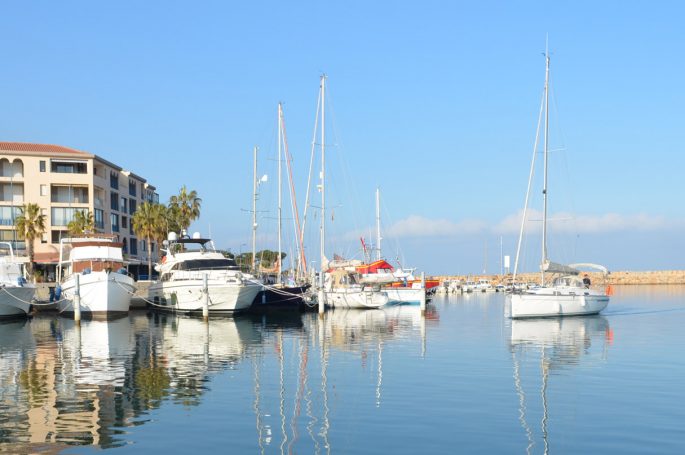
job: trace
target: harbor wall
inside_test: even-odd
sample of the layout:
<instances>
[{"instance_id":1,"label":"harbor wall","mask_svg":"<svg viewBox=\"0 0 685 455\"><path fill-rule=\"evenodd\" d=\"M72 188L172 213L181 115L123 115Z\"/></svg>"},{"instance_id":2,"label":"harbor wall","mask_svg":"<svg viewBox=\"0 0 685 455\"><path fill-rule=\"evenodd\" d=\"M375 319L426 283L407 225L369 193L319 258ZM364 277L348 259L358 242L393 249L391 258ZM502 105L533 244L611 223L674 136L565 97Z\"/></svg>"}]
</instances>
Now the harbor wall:
<instances>
[{"instance_id":1,"label":"harbor wall","mask_svg":"<svg viewBox=\"0 0 685 455\"><path fill-rule=\"evenodd\" d=\"M685 284L685 270L672 270L670 271L626 271L612 272L604 278L600 272L587 272L593 283L602 283L614 285L670 285ZM503 276L499 275L444 275L431 277L443 281L449 279L454 279L465 281L468 279L476 281L482 278L488 279L495 285L507 281L511 279L511 275L507 275ZM538 282L540 278L540 272L534 273L523 273L517 275L517 281L524 282Z\"/></svg>"}]
</instances>

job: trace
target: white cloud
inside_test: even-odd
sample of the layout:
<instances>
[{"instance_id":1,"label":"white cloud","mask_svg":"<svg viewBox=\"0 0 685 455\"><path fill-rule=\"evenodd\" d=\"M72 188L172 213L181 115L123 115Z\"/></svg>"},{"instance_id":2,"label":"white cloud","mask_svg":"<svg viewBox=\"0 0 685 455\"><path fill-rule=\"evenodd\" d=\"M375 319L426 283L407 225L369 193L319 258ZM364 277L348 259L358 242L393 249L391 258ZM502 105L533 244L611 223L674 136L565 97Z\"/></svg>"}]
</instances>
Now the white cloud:
<instances>
[{"instance_id":1,"label":"white cloud","mask_svg":"<svg viewBox=\"0 0 685 455\"><path fill-rule=\"evenodd\" d=\"M416 215L412 215L397 222L385 229L384 236L394 238L419 237L432 237L455 236L471 234L481 232L487 229L487 222L480 220L469 219L456 222L445 219L432 219Z\"/></svg>"},{"instance_id":2,"label":"white cloud","mask_svg":"<svg viewBox=\"0 0 685 455\"><path fill-rule=\"evenodd\" d=\"M416 215L412 215L385 228L383 236L389 238L456 237L477 234L488 231L498 235L505 234L519 234L522 215L522 210L517 213L506 216L500 221L493 225L485 220L471 219L456 221L439 218L434 219ZM652 232L669 230L685 227L685 220L675 220L660 216L650 215L645 213L624 215L615 213L610 213L598 215L580 215L575 217L568 213L560 212L549 215L548 220L550 229L556 232L565 232L577 234L591 234L630 231ZM539 232L541 228L542 212L535 210L528 210L526 232Z\"/></svg>"},{"instance_id":3,"label":"white cloud","mask_svg":"<svg viewBox=\"0 0 685 455\"><path fill-rule=\"evenodd\" d=\"M580 215L576 216L563 212L551 214L548 218L550 229L559 232L565 232L581 234L605 233L627 231L659 231L672 229L685 225L684 220L670 220L662 216L649 215L644 213L624 215L616 213L609 213L598 215ZM505 218L493 227L493 232L500 234L519 233L522 216L522 211L505 217ZM527 232L539 231L541 227L542 212L534 210L529 210L527 216Z\"/></svg>"}]
</instances>

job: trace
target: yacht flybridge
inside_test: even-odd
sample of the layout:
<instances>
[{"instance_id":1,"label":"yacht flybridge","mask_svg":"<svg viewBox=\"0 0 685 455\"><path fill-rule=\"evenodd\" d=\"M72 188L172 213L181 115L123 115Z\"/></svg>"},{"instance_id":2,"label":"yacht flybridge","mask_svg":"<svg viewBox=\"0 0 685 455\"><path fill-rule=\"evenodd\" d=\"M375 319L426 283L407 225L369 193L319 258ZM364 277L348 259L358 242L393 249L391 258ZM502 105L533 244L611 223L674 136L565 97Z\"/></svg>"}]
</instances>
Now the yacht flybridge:
<instances>
[{"instance_id":1,"label":"yacht flybridge","mask_svg":"<svg viewBox=\"0 0 685 455\"><path fill-rule=\"evenodd\" d=\"M199 233L194 233L192 237L171 232L164 244L166 254L155 268L159 273L159 279L149 287L149 296L155 309L192 313L201 313L208 295L208 313L213 314L232 313L247 310L262 287L261 283L249 274L241 272L234 259L228 258L214 249L211 239L201 237Z\"/></svg>"}]
</instances>

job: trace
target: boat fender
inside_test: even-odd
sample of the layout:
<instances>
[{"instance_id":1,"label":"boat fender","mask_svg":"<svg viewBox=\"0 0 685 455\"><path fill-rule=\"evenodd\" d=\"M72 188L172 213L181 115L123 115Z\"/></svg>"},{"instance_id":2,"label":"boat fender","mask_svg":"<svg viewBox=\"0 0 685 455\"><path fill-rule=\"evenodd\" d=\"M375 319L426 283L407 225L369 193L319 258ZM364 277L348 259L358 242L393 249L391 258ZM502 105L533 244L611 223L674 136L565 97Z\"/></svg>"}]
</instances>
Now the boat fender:
<instances>
[{"instance_id":1,"label":"boat fender","mask_svg":"<svg viewBox=\"0 0 685 455\"><path fill-rule=\"evenodd\" d=\"M82 273L84 275L90 274L92 270L90 269L92 268L85 268Z\"/></svg>"},{"instance_id":2,"label":"boat fender","mask_svg":"<svg viewBox=\"0 0 685 455\"><path fill-rule=\"evenodd\" d=\"M127 271L126 268L122 267L116 271L120 274L125 275L127 275Z\"/></svg>"},{"instance_id":3,"label":"boat fender","mask_svg":"<svg viewBox=\"0 0 685 455\"><path fill-rule=\"evenodd\" d=\"M26 283L27 282L25 278L22 276L21 276L17 278L17 282L18 286L23 287Z\"/></svg>"},{"instance_id":4,"label":"boat fender","mask_svg":"<svg viewBox=\"0 0 685 455\"><path fill-rule=\"evenodd\" d=\"M54 300L56 301L60 300L62 290L60 285L58 285L55 287L54 294Z\"/></svg>"}]
</instances>

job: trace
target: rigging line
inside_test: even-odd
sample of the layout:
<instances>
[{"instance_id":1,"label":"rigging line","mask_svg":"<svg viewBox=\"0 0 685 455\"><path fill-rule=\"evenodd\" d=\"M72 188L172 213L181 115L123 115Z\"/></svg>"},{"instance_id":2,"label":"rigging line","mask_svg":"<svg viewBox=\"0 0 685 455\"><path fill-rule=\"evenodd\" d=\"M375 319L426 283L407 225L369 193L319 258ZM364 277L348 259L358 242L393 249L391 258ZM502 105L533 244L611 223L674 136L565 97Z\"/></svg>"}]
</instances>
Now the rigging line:
<instances>
[{"instance_id":1,"label":"rigging line","mask_svg":"<svg viewBox=\"0 0 685 455\"><path fill-rule=\"evenodd\" d=\"M297 244L299 256L303 269L303 273L307 274L306 261L302 237L302 229L300 223L294 184L292 169L292 156L289 151L284 115L283 111L281 109L281 127L282 131L285 155L286 165L288 173L291 201L291 209L294 219L294 226L296 234L299 240Z\"/></svg>"},{"instance_id":2,"label":"rigging line","mask_svg":"<svg viewBox=\"0 0 685 455\"><path fill-rule=\"evenodd\" d=\"M316 137L318 130L318 125L322 99L321 100L322 94L320 89L317 100L317 102L314 129L311 145L310 161L306 192L305 197L305 205L303 211L303 216L302 229L300 233L300 243L304 244L304 236L306 225L308 209L310 205L310 201L311 183L314 166L314 162L316 147Z\"/></svg>"},{"instance_id":3,"label":"rigging line","mask_svg":"<svg viewBox=\"0 0 685 455\"><path fill-rule=\"evenodd\" d=\"M338 156L338 160L341 164L341 168L343 171L343 181L345 184L344 193L350 202L352 214L352 220L355 232L363 232L360 228L360 219L362 219L362 214L358 205L351 202L362 200L357 192L358 188L354 183L352 176L353 175L350 169L349 162L346 160L347 154L343 152L345 148L338 133L334 102L329 90L327 90L329 109L332 127L332 132L334 139L334 144L336 144L339 150ZM333 186L337 186L335 180L333 180Z\"/></svg>"},{"instance_id":4,"label":"rigging line","mask_svg":"<svg viewBox=\"0 0 685 455\"><path fill-rule=\"evenodd\" d=\"M539 145L540 133L545 102L545 95L543 91L540 107L533 150L533 156L530 169L528 184L524 206L521 223L516 255L513 275L512 279L515 283L518 270L522 239L524 234L525 225L530 195L532 183L535 167L535 163L537 152Z\"/></svg>"}]
</instances>

